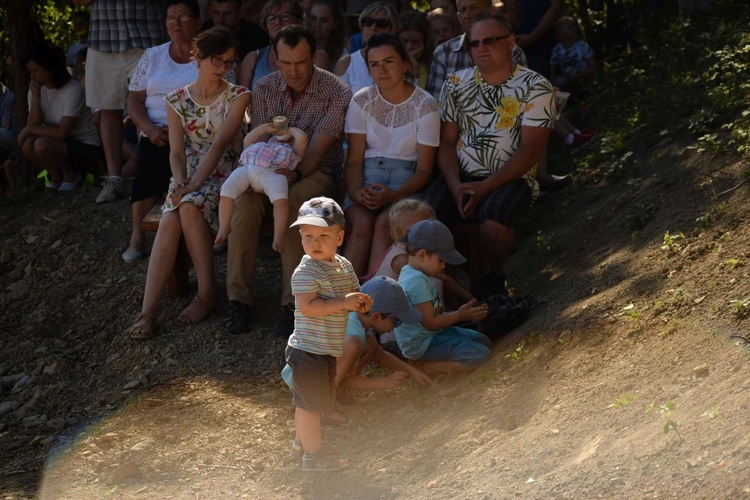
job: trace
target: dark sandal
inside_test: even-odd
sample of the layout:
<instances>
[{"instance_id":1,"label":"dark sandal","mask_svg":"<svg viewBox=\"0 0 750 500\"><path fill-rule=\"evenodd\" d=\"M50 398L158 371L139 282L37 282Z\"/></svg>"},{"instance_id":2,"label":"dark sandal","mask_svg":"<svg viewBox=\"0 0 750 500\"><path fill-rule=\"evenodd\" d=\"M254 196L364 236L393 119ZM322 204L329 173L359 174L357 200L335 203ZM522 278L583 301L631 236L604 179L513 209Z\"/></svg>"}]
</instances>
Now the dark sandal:
<instances>
[{"instance_id":1,"label":"dark sandal","mask_svg":"<svg viewBox=\"0 0 750 500\"><path fill-rule=\"evenodd\" d=\"M229 310L222 323L223 326L226 331L233 334L238 334L247 332L250 328L251 316L251 310L250 306L239 301L229 300Z\"/></svg>"},{"instance_id":2,"label":"dark sandal","mask_svg":"<svg viewBox=\"0 0 750 500\"><path fill-rule=\"evenodd\" d=\"M215 300L204 299L197 295L191 302L180 314L175 320L175 323L182 326L186 326L198 323L207 318L215 306Z\"/></svg>"},{"instance_id":3,"label":"dark sandal","mask_svg":"<svg viewBox=\"0 0 750 500\"><path fill-rule=\"evenodd\" d=\"M314 454L306 453L303 456L301 470L309 472L321 472L338 471L348 467L348 463L333 456L328 454L324 451L320 451Z\"/></svg>"},{"instance_id":4,"label":"dark sandal","mask_svg":"<svg viewBox=\"0 0 750 500\"><path fill-rule=\"evenodd\" d=\"M156 316L152 313L140 313L134 324L129 329L130 337L134 339L148 339L152 337L156 327Z\"/></svg>"}]
</instances>

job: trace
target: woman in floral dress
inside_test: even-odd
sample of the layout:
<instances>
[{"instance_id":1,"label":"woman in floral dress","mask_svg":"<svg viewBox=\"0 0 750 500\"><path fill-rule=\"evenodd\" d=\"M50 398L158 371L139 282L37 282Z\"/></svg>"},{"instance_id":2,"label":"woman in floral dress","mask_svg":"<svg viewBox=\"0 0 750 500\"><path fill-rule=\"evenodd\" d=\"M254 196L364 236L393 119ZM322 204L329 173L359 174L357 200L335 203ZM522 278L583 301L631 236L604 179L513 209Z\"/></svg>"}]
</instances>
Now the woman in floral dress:
<instances>
[{"instance_id":1,"label":"woman in floral dress","mask_svg":"<svg viewBox=\"0 0 750 500\"><path fill-rule=\"evenodd\" d=\"M224 26L217 26L199 35L195 42L195 56L198 63L198 79L186 87L171 92L166 98L168 121L172 179L151 254L141 312L130 330L131 337L142 339L152 335L156 325L156 309L163 289L172 271L180 238L184 237L197 274L198 294L188 306L176 319L176 323L184 325L200 322L209 315L215 304L215 288L213 267L212 234L218 230L218 204L221 185L231 172L241 151L241 127L244 113L250 102L250 93L246 88L228 83L223 78L236 64L236 48L229 31Z\"/></svg>"}]
</instances>

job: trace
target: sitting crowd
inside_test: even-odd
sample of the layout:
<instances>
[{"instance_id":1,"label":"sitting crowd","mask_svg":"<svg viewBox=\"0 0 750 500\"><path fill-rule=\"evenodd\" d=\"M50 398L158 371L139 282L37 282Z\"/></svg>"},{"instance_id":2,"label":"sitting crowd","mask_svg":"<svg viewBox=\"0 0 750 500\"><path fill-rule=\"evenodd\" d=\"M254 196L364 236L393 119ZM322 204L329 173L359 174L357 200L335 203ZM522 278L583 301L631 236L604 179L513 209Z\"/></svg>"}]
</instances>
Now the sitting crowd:
<instances>
[{"instance_id":1,"label":"sitting crowd","mask_svg":"<svg viewBox=\"0 0 750 500\"><path fill-rule=\"evenodd\" d=\"M153 31L148 48L89 41L85 88L66 71L63 58L48 45L40 45L21 62L31 74L29 122L16 139L26 157L49 172L48 190L73 192L96 163L100 142L89 106L100 112L101 142L109 174L97 203L122 196L122 109L126 108L139 133L137 168L131 194L133 224L129 245L122 257L127 263L145 258L146 248L140 221L164 197L161 219L150 254L142 307L129 332L134 339L149 339L157 328L157 307L183 239L197 274L197 295L174 321L183 326L203 321L211 314L218 297L213 265L214 245L227 242L226 292L230 306L221 326L231 334L252 331L256 268L262 227L269 214L274 218L273 249L280 253L282 271L281 316L276 333L287 340L285 379L293 389L297 437L291 448L305 470L335 470L342 464L321 452L320 417L336 419L335 400L349 389L366 390L394 388L408 376L427 386L436 375L467 372L489 359L492 330L478 331L499 298L510 301L504 270L521 218L544 189L555 189L567 180L546 173L546 141L558 122L551 81L524 63L537 61L543 33L520 31L515 1L463 0L438 4L428 15L413 11L399 15L393 3L377 2L367 5L358 17L362 47L347 46L342 11L336 2L314 0L307 13L295 0L268 0L261 12L261 25L270 38L268 46L258 42L258 25L239 19L239 0L211 0L208 11L215 15L201 30L198 0L147 2L154 12L142 29ZM465 220L476 224L483 251L475 296L456 282L450 269L467 261L455 248L451 228ZM367 380L360 372L369 359L396 372L382 381ZM94 4L91 26L118 22ZM103 83L118 72L133 74L127 87ZM547 0L553 14L561 0ZM566 71L567 82L580 80Z\"/></svg>"}]
</instances>

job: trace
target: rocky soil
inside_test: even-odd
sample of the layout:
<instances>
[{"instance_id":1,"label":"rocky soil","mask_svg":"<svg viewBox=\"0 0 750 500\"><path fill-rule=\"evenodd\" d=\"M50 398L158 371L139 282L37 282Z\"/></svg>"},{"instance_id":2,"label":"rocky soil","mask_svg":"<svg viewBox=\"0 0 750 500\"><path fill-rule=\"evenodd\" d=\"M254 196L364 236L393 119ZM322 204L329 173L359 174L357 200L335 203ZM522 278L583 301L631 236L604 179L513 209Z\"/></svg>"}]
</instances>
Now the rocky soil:
<instances>
[{"instance_id":1,"label":"rocky soil","mask_svg":"<svg viewBox=\"0 0 750 500\"><path fill-rule=\"evenodd\" d=\"M750 195L750 183L725 193L742 181L749 167L745 160L686 149L690 142L664 140L645 157L629 159L640 171L626 182L607 180L594 169L566 191L533 208L518 236L519 249L510 259L509 280L516 293L533 293L536 304L527 322L495 343L492 361L469 376L439 380L425 391L409 383L394 391L362 395L360 404L343 408L349 423L324 429L325 442L350 460L350 469L337 474L303 475L287 453L293 433L293 410L288 391L279 379L285 342L273 336L279 291L279 261L264 238L253 332L245 335L226 336L219 326L226 299L207 323L180 329L170 321L189 299L162 300L160 335L147 342L134 342L123 333L139 310L147 264L125 265L119 258L128 238L129 202L95 206L96 187L88 186L71 197L54 197L35 192L21 198L0 200L0 491L4 498L572 498L750 498L750 364L746 315L750 314ZM223 288L225 256L216 257L219 289ZM559 165L572 165L571 158L558 154Z\"/></svg>"}]
</instances>

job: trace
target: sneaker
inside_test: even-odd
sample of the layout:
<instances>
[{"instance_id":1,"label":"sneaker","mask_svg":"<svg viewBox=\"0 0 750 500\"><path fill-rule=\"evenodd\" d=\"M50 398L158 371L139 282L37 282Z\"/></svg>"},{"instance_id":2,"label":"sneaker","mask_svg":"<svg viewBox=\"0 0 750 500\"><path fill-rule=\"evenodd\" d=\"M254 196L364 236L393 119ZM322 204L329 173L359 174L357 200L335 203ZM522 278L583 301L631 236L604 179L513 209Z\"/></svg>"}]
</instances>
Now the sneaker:
<instances>
[{"instance_id":1,"label":"sneaker","mask_svg":"<svg viewBox=\"0 0 750 500\"><path fill-rule=\"evenodd\" d=\"M573 142L568 146L568 147L572 153L575 153L587 144L594 138L596 134L586 134L583 133L575 135Z\"/></svg>"},{"instance_id":2,"label":"sneaker","mask_svg":"<svg viewBox=\"0 0 750 500\"><path fill-rule=\"evenodd\" d=\"M123 261L126 263L133 263L137 262L141 260L145 257L145 252L135 249L129 248L121 255Z\"/></svg>"},{"instance_id":3,"label":"sneaker","mask_svg":"<svg viewBox=\"0 0 750 500\"><path fill-rule=\"evenodd\" d=\"M291 444L289 455L291 459L298 461L303 459L304 451L301 441L298 439L294 439Z\"/></svg>"},{"instance_id":4,"label":"sneaker","mask_svg":"<svg viewBox=\"0 0 750 500\"><path fill-rule=\"evenodd\" d=\"M125 186L122 178L109 177L104 181L102 190L96 199L97 204L112 202L117 200L125 195Z\"/></svg>"},{"instance_id":5,"label":"sneaker","mask_svg":"<svg viewBox=\"0 0 750 500\"><path fill-rule=\"evenodd\" d=\"M293 304L289 304L282 307L282 313L275 330L275 335L281 338L288 339L294 331L294 308Z\"/></svg>"},{"instance_id":6,"label":"sneaker","mask_svg":"<svg viewBox=\"0 0 750 500\"><path fill-rule=\"evenodd\" d=\"M317 472L339 471L347 467L347 463L321 450L314 454L305 452L303 456L301 469L302 471Z\"/></svg>"},{"instance_id":7,"label":"sneaker","mask_svg":"<svg viewBox=\"0 0 750 500\"><path fill-rule=\"evenodd\" d=\"M230 333L235 334L241 334L249 331L251 322L251 310L250 306L241 302L233 300L229 300L229 310L222 323L225 330Z\"/></svg>"},{"instance_id":8,"label":"sneaker","mask_svg":"<svg viewBox=\"0 0 750 500\"><path fill-rule=\"evenodd\" d=\"M58 194L67 194L75 192L81 184L83 180L82 174L78 173L73 181L69 182L62 182L57 190Z\"/></svg>"},{"instance_id":9,"label":"sneaker","mask_svg":"<svg viewBox=\"0 0 750 500\"><path fill-rule=\"evenodd\" d=\"M558 191L568 186L572 182L572 178L568 175L562 176L553 175L549 175L542 179L538 179L539 187L541 191L554 192Z\"/></svg>"}]
</instances>

